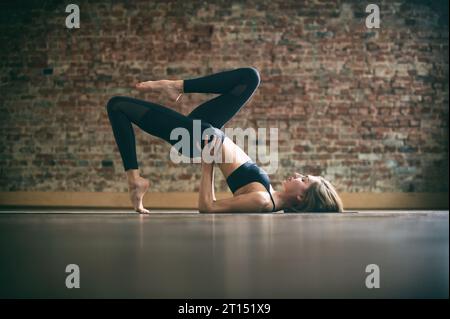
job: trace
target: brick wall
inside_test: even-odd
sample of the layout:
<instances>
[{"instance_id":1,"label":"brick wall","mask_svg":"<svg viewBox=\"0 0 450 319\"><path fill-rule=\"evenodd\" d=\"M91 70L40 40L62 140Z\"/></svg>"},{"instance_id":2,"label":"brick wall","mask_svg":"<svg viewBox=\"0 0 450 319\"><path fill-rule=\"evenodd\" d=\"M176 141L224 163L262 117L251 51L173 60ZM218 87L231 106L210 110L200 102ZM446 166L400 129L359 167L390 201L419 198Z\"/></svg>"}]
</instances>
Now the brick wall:
<instances>
[{"instance_id":1,"label":"brick wall","mask_svg":"<svg viewBox=\"0 0 450 319\"><path fill-rule=\"evenodd\" d=\"M271 178L276 189L284 176L294 170L327 176L340 191L395 192L429 192L448 191L448 4L444 1L376 1L381 10L381 29L366 29L365 1L290 0L228 1L80 1L81 29L65 29L65 1L6 1L1 2L0 95L0 191L126 191L127 187L120 158L106 113L105 104L111 96L119 94L150 100L167 105L184 114L212 96L197 94L185 95L181 103L172 103L154 94L141 93L129 88L136 81L167 78L174 79L193 77L240 66L253 66L259 69L262 81L259 89L249 104L226 126L231 127L279 127L280 169ZM175 165L168 160L169 145L135 128L138 156L143 175L154 182L153 191L198 191L199 165ZM224 179L217 175L218 190L226 190Z\"/></svg>"}]
</instances>

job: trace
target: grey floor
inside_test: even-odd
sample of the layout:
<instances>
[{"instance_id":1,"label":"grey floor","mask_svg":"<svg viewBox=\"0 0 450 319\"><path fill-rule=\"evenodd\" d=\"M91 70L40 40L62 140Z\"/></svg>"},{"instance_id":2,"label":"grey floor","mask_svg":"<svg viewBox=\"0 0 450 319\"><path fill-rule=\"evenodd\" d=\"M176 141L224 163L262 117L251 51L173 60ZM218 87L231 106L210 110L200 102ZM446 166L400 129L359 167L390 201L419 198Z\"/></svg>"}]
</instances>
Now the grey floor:
<instances>
[{"instance_id":1,"label":"grey floor","mask_svg":"<svg viewBox=\"0 0 450 319\"><path fill-rule=\"evenodd\" d=\"M156 211L148 216L138 215L126 210L82 210L2 209L0 213L0 298L286 298L449 298L449 211L372 211L344 214L235 214L203 215L190 211ZM80 269L80 289L68 289L65 284L67 264L77 264ZM368 274L365 270L368 264L376 264L380 270L380 289L368 289L365 284Z\"/></svg>"}]
</instances>

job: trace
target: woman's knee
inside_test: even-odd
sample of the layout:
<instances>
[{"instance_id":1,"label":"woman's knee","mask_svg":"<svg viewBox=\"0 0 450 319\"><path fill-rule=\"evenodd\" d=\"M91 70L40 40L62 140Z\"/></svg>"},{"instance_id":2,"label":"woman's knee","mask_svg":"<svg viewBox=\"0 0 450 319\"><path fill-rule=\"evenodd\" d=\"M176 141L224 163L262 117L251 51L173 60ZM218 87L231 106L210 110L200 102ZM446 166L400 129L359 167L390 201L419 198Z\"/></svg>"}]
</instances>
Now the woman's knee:
<instances>
[{"instance_id":1,"label":"woman's knee","mask_svg":"<svg viewBox=\"0 0 450 319\"><path fill-rule=\"evenodd\" d=\"M247 81L250 81L255 87L259 85L261 80L260 79L260 75L258 70L254 67L243 67L245 68L241 68L243 75Z\"/></svg>"},{"instance_id":2,"label":"woman's knee","mask_svg":"<svg viewBox=\"0 0 450 319\"><path fill-rule=\"evenodd\" d=\"M118 104L125 99L124 98L123 96L114 96L110 98L106 105L106 109L109 111L116 111L118 108Z\"/></svg>"}]
</instances>

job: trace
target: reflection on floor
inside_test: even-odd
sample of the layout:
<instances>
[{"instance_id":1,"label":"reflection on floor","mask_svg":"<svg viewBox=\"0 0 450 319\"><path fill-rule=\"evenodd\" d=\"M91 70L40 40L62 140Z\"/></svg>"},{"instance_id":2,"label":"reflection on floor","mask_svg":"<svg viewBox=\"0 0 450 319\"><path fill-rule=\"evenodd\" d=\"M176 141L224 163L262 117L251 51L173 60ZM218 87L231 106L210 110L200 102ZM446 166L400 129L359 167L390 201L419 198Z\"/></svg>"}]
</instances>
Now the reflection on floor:
<instances>
[{"instance_id":1,"label":"reflection on floor","mask_svg":"<svg viewBox=\"0 0 450 319\"><path fill-rule=\"evenodd\" d=\"M155 211L150 215L139 215L126 210L39 210L21 209L0 210L0 298L7 298L199 298L449 298L449 211L379 211L339 214L199 214L193 211ZM70 264L77 264L80 270L80 288L67 289L66 284L66 267ZM375 274L366 272L366 267L372 264L378 265L380 288L366 288L366 278Z\"/></svg>"}]
</instances>

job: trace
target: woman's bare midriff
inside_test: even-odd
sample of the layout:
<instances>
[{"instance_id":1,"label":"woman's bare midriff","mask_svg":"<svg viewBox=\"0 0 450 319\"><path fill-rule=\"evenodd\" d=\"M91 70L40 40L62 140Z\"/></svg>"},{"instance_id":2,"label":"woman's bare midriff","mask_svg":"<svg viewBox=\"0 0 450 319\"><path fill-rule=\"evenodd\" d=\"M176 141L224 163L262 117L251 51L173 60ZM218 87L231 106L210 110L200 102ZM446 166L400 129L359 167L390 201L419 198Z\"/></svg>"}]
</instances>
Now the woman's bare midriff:
<instances>
[{"instance_id":1,"label":"woman's bare midriff","mask_svg":"<svg viewBox=\"0 0 450 319\"><path fill-rule=\"evenodd\" d=\"M222 151L222 163L217 163L225 179L227 179L229 175L247 161L251 159L244 151L229 138L225 137L223 144ZM266 192L265 187L261 183L257 182L252 182L237 189L233 196L251 193L261 191Z\"/></svg>"}]
</instances>

